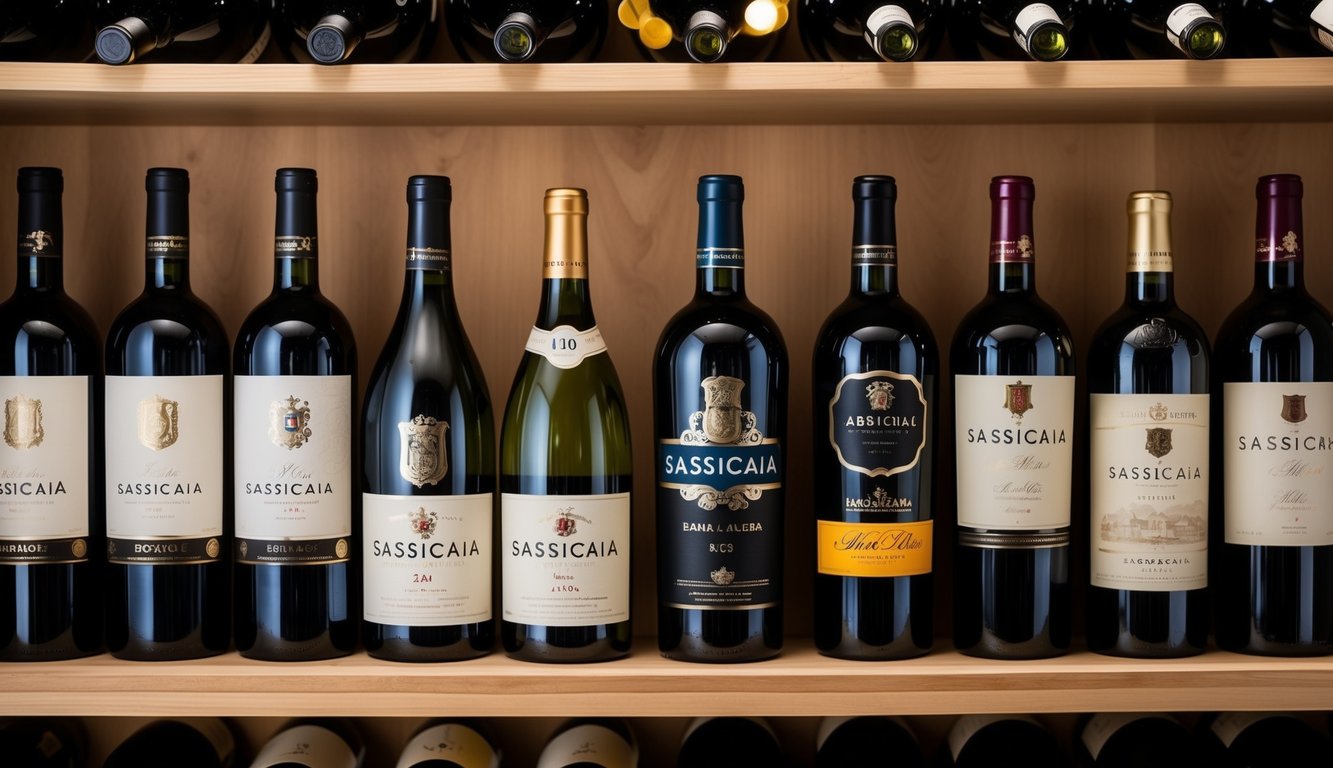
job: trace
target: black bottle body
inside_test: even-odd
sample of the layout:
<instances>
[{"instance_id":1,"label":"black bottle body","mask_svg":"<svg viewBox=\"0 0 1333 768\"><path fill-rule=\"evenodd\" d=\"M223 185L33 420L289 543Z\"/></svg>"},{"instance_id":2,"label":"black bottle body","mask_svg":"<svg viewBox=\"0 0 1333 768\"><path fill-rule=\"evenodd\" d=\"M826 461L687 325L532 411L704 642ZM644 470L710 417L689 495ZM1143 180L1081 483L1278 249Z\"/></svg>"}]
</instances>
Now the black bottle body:
<instances>
[{"instance_id":1,"label":"black bottle body","mask_svg":"<svg viewBox=\"0 0 1333 768\"><path fill-rule=\"evenodd\" d=\"M424 60L430 52L438 32L438 0L273 0L272 16L274 44L286 59L301 63L404 63Z\"/></svg>"},{"instance_id":2,"label":"black bottle body","mask_svg":"<svg viewBox=\"0 0 1333 768\"><path fill-rule=\"evenodd\" d=\"M1328 735L1296 714L1268 712L1261 713L1226 712L1201 718L1198 729L1201 752L1210 766L1218 768L1323 768L1333 752L1333 744Z\"/></svg>"},{"instance_id":3,"label":"black bottle body","mask_svg":"<svg viewBox=\"0 0 1333 768\"><path fill-rule=\"evenodd\" d=\"M496 63L515 62L549 63L590 61L595 58L606 36L609 16L606 0L506 0L502 2L487 0L445 0L444 21L454 47L465 60Z\"/></svg>"},{"instance_id":4,"label":"black bottle body","mask_svg":"<svg viewBox=\"0 0 1333 768\"><path fill-rule=\"evenodd\" d=\"M1085 768L1207 768L1213 764L1204 760L1202 750L1193 734L1170 715L1126 713L1101 713L1085 718L1075 740L1075 751L1079 765Z\"/></svg>"},{"instance_id":5,"label":"black bottle body","mask_svg":"<svg viewBox=\"0 0 1333 768\"><path fill-rule=\"evenodd\" d=\"M892 765L896 768L924 768L927 764L920 745L906 723L902 719L876 716L860 716L849 718L826 718L818 731L815 761L815 768L879 768L885 765Z\"/></svg>"},{"instance_id":6,"label":"black bottle body","mask_svg":"<svg viewBox=\"0 0 1333 768\"><path fill-rule=\"evenodd\" d=\"M725 768L738 765L783 766L786 756L776 736L767 722L759 718L737 717L698 718L688 726L676 759L677 768Z\"/></svg>"},{"instance_id":7,"label":"black bottle body","mask_svg":"<svg viewBox=\"0 0 1333 768\"><path fill-rule=\"evenodd\" d=\"M0 61L85 62L93 53L93 30L90 14L90 0L26 0L22 2L7 2L0 6Z\"/></svg>"},{"instance_id":8,"label":"black bottle body","mask_svg":"<svg viewBox=\"0 0 1333 768\"><path fill-rule=\"evenodd\" d=\"M77 718L17 717L0 720L0 751L14 768L85 768L87 761L87 733Z\"/></svg>"},{"instance_id":9,"label":"black bottle body","mask_svg":"<svg viewBox=\"0 0 1333 768\"><path fill-rule=\"evenodd\" d=\"M1322 0L1234 0L1226 5L1227 17L1231 24L1233 50L1255 57L1275 57L1326 56L1333 52L1333 6Z\"/></svg>"},{"instance_id":10,"label":"black bottle body","mask_svg":"<svg viewBox=\"0 0 1333 768\"><path fill-rule=\"evenodd\" d=\"M942 750L941 765L945 768L1067 768L1071 763L1051 733L1030 717L991 715L966 715L956 721Z\"/></svg>"},{"instance_id":11,"label":"black bottle body","mask_svg":"<svg viewBox=\"0 0 1333 768\"><path fill-rule=\"evenodd\" d=\"M269 40L268 4L266 0L200 0L196 2L173 2L169 0L94 0L94 16L98 30L96 54L106 64L126 64L140 61L158 63L251 63L261 55Z\"/></svg>"},{"instance_id":12,"label":"black bottle body","mask_svg":"<svg viewBox=\"0 0 1333 768\"><path fill-rule=\"evenodd\" d=\"M182 718L156 720L144 726L124 740L106 759L103 768L171 768L188 764L192 768L236 768L240 764L235 736L228 725L218 718Z\"/></svg>"},{"instance_id":13,"label":"black bottle body","mask_svg":"<svg viewBox=\"0 0 1333 768\"><path fill-rule=\"evenodd\" d=\"M944 34L948 5L933 0L800 0L798 29L805 49L812 59L826 61L854 61L869 62L921 60L930 58ZM911 49L907 50L907 39L912 40ZM897 33L898 25L906 29Z\"/></svg>"}]
</instances>

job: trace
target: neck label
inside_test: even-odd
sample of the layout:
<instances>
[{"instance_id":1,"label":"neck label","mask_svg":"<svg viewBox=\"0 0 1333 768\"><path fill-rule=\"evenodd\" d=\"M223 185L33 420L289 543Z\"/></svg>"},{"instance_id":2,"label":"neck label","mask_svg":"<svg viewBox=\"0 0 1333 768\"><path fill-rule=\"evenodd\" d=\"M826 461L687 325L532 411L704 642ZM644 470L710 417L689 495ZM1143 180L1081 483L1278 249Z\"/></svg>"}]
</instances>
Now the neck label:
<instances>
[{"instance_id":1,"label":"neck label","mask_svg":"<svg viewBox=\"0 0 1333 768\"><path fill-rule=\"evenodd\" d=\"M1183 52L1187 52L1183 41L1190 27L1196 22L1202 20L1213 20L1213 15L1200 5L1195 3L1186 3L1176 7L1168 16L1166 22L1166 33L1169 40L1174 46Z\"/></svg>"},{"instance_id":2,"label":"neck label","mask_svg":"<svg viewBox=\"0 0 1333 768\"><path fill-rule=\"evenodd\" d=\"M188 236L167 235L147 236L145 250L148 259L185 259L189 253L189 240Z\"/></svg>"},{"instance_id":3,"label":"neck label","mask_svg":"<svg viewBox=\"0 0 1333 768\"><path fill-rule=\"evenodd\" d=\"M276 258L314 258L316 254L317 240L316 236L277 236L274 248Z\"/></svg>"},{"instance_id":4,"label":"neck label","mask_svg":"<svg viewBox=\"0 0 1333 768\"><path fill-rule=\"evenodd\" d=\"M864 30L865 39L873 48L876 44L876 39L883 31L894 25L904 25L915 31L915 24L910 14L902 7L895 5L886 5L875 9L868 18Z\"/></svg>"},{"instance_id":5,"label":"neck label","mask_svg":"<svg viewBox=\"0 0 1333 768\"><path fill-rule=\"evenodd\" d=\"M1035 250L1032 235L1024 234L1013 240L997 240L991 242L990 253L990 263L1023 263L1030 264L1035 263Z\"/></svg>"},{"instance_id":6,"label":"neck label","mask_svg":"<svg viewBox=\"0 0 1333 768\"><path fill-rule=\"evenodd\" d=\"M59 258L62 254L62 246L56 233L51 231L42 230L19 233L18 252L19 257L34 257Z\"/></svg>"},{"instance_id":7,"label":"neck label","mask_svg":"<svg viewBox=\"0 0 1333 768\"><path fill-rule=\"evenodd\" d=\"M408 270L447 272L451 271L451 251L447 249L416 247L408 247L406 255L406 265Z\"/></svg>"},{"instance_id":8,"label":"neck label","mask_svg":"<svg viewBox=\"0 0 1333 768\"><path fill-rule=\"evenodd\" d=\"M697 248L696 255L696 266L701 269L708 268L720 268L743 269L745 260L743 248Z\"/></svg>"},{"instance_id":9,"label":"neck label","mask_svg":"<svg viewBox=\"0 0 1333 768\"><path fill-rule=\"evenodd\" d=\"M586 330L580 330L568 325L562 325L548 331L534 326L525 347L525 351L541 356L554 366L563 369L572 369L577 367L587 358L607 352L607 348L600 331L596 326Z\"/></svg>"},{"instance_id":10,"label":"neck label","mask_svg":"<svg viewBox=\"0 0 1333 768\"><path fill-rule=\"evenodd\" d=\"M1171 250L1146 250L1144 251L1130 251L1127 271L1131 273L1173 273L1173 259Z\"/></svg>"},{"instance_id":11,"label":"neck label","mask_svg":"<svg viewBox=\"0 0 1333 768\"><path fill-rule=\"evenodd\" d=\"M1303 253L1300 237L1295 231L1290 230L1279 238L1269 238L1261 237L1256 239L1256 261L1263 262L1302 261Z\"/></svg>"},{"instance_id":12,"label":"neck label","mask_svg":"<svg viewBox=\"0 0 1333 768\"><path fill-rule=\"evenodd\" d=\"M893 266L897 264L897 250L896 245L855 245L852 250L852 266Z\"/></svg>"},{"instance_id":13,"label":"neck label","mask_svg":"<svg viewBox=\"0 0 1333 768\"><path fill-rule=\"evenodd\" d=\"M1030 53L1030 41L1033 34L1040 26L1050 23L1063 24L1059 14L1050 6L1044 3L1033 3L1023 8L1015 17L1012 36L1025 53Z\"/></svg>"}]
</instances>

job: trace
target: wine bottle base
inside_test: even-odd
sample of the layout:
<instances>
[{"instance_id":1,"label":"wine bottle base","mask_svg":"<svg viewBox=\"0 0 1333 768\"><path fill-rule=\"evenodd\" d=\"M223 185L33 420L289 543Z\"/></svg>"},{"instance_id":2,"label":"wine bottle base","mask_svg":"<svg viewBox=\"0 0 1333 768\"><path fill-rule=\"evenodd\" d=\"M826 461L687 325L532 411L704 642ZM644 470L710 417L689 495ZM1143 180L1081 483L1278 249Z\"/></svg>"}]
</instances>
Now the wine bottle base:
<instances>
[{"instance_id":1,"label":"wine bottle base","mask_svg":"<svg viewBox=\"0 0 1333 768\"><path fill-rule=\"evenodd\" d=\"M107 649L111 656L123 660L145 662L168 661L181 661L213 657L226 653L230 645L203 647L192 643L188 645L171 643L132 643L125 646Z\"/></svg>"},{"instance_id":2,"label":"wine bottle base","mask_svg":"<svg viewBox=\"0 0 1333 768\"><path fill-rule=\"evenodd\" d=\"M363 641L368 655L376 659L404 663L426 663L464 661L484 657L493 652L494 638L492 632L458 638L455 631L455 639L447 642L433 642L403 637L379 637L368 623L363 635ZM422 627L417 629L457 629L449 628Z\"/></svg>"},{"instance_id":3,"label":"wine bottle base","mask_svg":"<svg viewBox=\"0 0 1333 768\"><path fill-rule=\"evenodd\" d=\"M961 643L955 640L956 650L961 654L972 657L999 660L1035 660L1059 657L1069 652L1069 643L1060 644L1054 643L1049 637L1037 637L1026 641L1018 642L1007 641L988 634L973 643Z\"/></svg>"},{"instance_id":4,"label":"wine bottle base","mask_svg":"<svg viewBox=\"0 0 1333 768\"><path fill-rule=\"evenodd\" d=\"M309 640L285 640L273 637L261 638L243 647L238 641L237 652L244 658L263 661L314 661L338 658L349 655L355 650L355 631L350 632L350 637L340 637L346 633L339 631L325 634ZM341 636L334 639L335 634Z\"/></svg>"},{"instance_id":5,"label":"wine bottle base","mask_svg":"<svg viewBox=\"0 0 1333 768\"><path fill-rule=\"evenodd\" d=\"M916 646L904 647L896 645L892 646L878 647L865 646L861 644L848 644L829 648L817 648L820 654L827 657L855 661L888 661L905 660L922 657L929 654L932 650L931 646L922 647Z\"/></svg>"},{"instance_id":6,"label":"wine bottle base","mask_svg":"<svg viewBox=\"0 0 1333 768\"><path fill-rule=\"evenodd\" d=\"M62 661L85 658L102 654L106 652L103 647L81 648L34 646L25 644L17 648L6 646L0 653L0 662L48 662Z\"/></svg>"},{"instance_id":7,"label":"wine bottle base","mask_svg":"<svg viewBox=\"0 0 1333 768\"><path fill-rule=\"evenodd\" d=\"M564 648L543 644L528 643L517 649L506 648L505 655L514 660L537 663L596 663L615 660L629 656L629 648L619 649L604 645L588 648Z\"/></svg>"},{"instance_id":8,"label":"wine bottle base","mask_svg":"<svg viewBox=\"0 0 1333 768\"><path fill-rule=\"evenodd\" d=\"M1205 652L1207 646L1199 645L1180 645L1164 647L1153 644L1147 644L1131 639L1125 639L1111 645L1101 646L1095 646L1090 643L1088 649L1097 654L1121 658L1150 659L1167 659L1186 658L1200 655Z\"/></svg>"},{"instance_id":9,"label":"wine bottle base","mask_svg":"<svg viewBox=\"0 0 1333 768\"><path fill-rule=\"evenodd\" d=\"M1218 646L1220 650L1249 655L1275 657L1316 657L1333 655L1333 643L1308 644L1299 643L1276 642L1257 640L1240 644L1228 644L1218 640Z\"/></svg>"}]
</instances>

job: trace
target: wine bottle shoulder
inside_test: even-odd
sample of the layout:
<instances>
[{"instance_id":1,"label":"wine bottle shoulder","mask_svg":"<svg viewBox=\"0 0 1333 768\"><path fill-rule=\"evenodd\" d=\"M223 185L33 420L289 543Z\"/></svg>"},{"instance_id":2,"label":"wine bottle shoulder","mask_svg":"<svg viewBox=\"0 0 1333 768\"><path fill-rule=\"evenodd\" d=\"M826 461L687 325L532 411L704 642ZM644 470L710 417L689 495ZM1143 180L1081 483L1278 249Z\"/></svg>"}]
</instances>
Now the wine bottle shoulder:
<instances>
[{"instance_id":1,"label":"wine bottle shoulder","mask_svg":"<svg viewBox=\"0 0 1333 768\"><path fill-rule=\"evenodd\" d=\"M1156 311L1137 306L1121 306L1094 331L1088 351L1089 369L1115 364L1125 349L1140 350L1163 348L1185 348L1190 355L1201 355L1205 364L1211 356L1207 334L1199 323L1183 311L1173 306Z\"/></svg>"},{"instance_id":2,"label":"wine bottle shoulder","mask_svg":"<svg viewBox=\"0 0 1333 768\"><path fill-rule=\"evenodd\" d=\"M314 292L275 292L254 309L242 324L235 341L235 369L238 374L263 375L307 374L314 375L343 375L356 373L356 347L351 327L343 313L324 297ZM287 363L277 360L279 351L283 357L302 357L317 356L324 361L317 370L304 371L291 369ZM271 359L260 360L264 355Z\"/></svg>"},{"instance_id":3,"label":"wine bottle shoulder","mask_svg":"<svg viewBox=\"0 0 1333 768\"><path fill-rule=\"evenodd\" d=\"M1303 373L1298 380L1333 380L1333 315L1312 297L1305 293L1255 291L1226 317L1219 330L1213 348L1219 374L1227 381L1250 381L1251 360L1256 355L1279 354L1309 356L1309 362L1301 364L1302 370L1309 370L1310 379Z\"/></svg>"},{"instance_id":4,"label":"wine bottle shoulder","mask_svg":"<svg viewBox=\"0 0 1333 768\"><path fill-rule=\"evenodd\" d=\"M200 299L188 293L178 294L143 294L124 309L113 322L107 334L107 373L113 375L172 375L173 371L161 370L134 374L126 370L134 356L155 358L159 351L172 350L175 356L187 356L197 359L200 372L208 374L225 374L228 365L230 347L224 326L217 314Z\"/></svg>"},{"instance_id":5,"label":"wine bottle shoulder","mask_svg":"<svg viewBox=\"0 0 1333 768\"><path fill-rule=\"evenodd\" d=\"M50 292L41 294L19 294L0 304L0 351L0 375L15 375L20 367L19 356L33 361L39 368L24 371L19 375L93 375L102 373L101 339L93 319L81 305L64 293ZM40 351L57 351L61 354L40 354Z\"/></svg>"},{"instance_id":6,"label":"wine bottle shoulder","mask_svg":"<svg viewBox=\"0 0 1333 768\"><path fill-rule=\"evenodd\" d=\"M1061 374L1073 374L1075 355L1071 332L1062 317L1049 305L1034 294L989 296L965 315L955 333L951 350L951 362L955 374L982 372L976 370L978 357L984 353L1017 353L1027 350L1035 350L1037 359L1050 359Z\"/></svg>"},{"instance_id":7,"label":"wine bottle shoulder","mask_svg":"<svg viewBox=\"0 0 1333 768\"><path fill-rule=\"evenodd\" d=\"M684 346L744 343L752 338L764 347L770 360L786 361L786 345L775 322L767 313L745 300L721 302L707 301L694 301L682 308L666 325L657 345L657 360L664 360L677 354Z\"/></svg>"},{"instance_id":8,"label":"wine bottle shoulder","mask_svg":"<svg viewBox=\"0 0 1333 768\"><path fill-rule=\"evenodd\" d=\"M924 316L899 297L864 297L852 296L835 309L825 321L816 338L816 359L841 356L851 345L863 352L880 347L897 349L908 343L924 362L933 363L938 351L935 337Z\"/></svg>"}]
</instances>

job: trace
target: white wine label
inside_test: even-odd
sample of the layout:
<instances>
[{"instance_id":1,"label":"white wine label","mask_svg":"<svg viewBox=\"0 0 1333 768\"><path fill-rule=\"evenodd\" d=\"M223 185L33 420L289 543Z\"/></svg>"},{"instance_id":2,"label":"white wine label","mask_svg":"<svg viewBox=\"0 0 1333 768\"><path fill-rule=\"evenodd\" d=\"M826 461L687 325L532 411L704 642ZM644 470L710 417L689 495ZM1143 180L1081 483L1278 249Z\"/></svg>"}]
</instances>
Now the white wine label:
<instances>
[{"instance_id":1,"label":"white wine label","mask_svg":"<svg viewBox=\"0 0 1333 768\"><path fill-rule=\"evenodd\" d=\"M237 561L249 563L338 562L348 559L351 527L351 376L235 376L234 435Z\"/></svg>"},{"instance_id":2,"label":"white wine label","mask_svg":"<svg viewBox=\"0 0 1333 768\"><path fill-rule=\"evenodd\" d=\"M1075 381L1074 376L998 376L960 375L955 377L958 498L958 526L992 530L1037 530L1068 527L1070 522Z\"/></svg>"},{"instance_id":3,"label":"white wine label","mask_svg":"<svg viewBox=\"0 0 1333 768\"><path fill-rule=\"evenodd\" d=\"M343 739L333 732L319 725L305 724L294 726L276 735L265 744L251 764L251 768L271 768L282 765L298 765L322 768L356 768L359 764L358 757Z\"/></svg>"},{"instance_id":4,"label":"white wine label","mask_svg":"<svg viewBox=\"0 0 1333 768\"><path fill-rule=\"evenodd\" d=\"M1094 761L1098 758L1107 741L1121 728L1140 719L1158 716L1149 714L1135 713L1100 713L1092 716L1084 726L1081 736L1081 740Z\"/></svg>"},{"instance_id":5,"label":"white wine label","mask_svg":"<svg viewBox=\"0 0 1333 768\"><path fill-rule=\"evenodd\" d=\"M629 493L604 495L564 496L501 494L502 562L502 618L513 623L554 626L580 626L623 622L629 620L631 506Z\"/></svg>"},{"instance_id":6,"label":"white wine label","mask_svg":"<svg viewBox=\"0 0 1333 768\"><path fill-rule=\"evenodd\" d=\"M105 413L107 549L110 563L207 563L222 556L219 539L223 532L224 392L222 375L194 376L107 376Z\"/></svg>"},{"instance_id":7,"label":"white wine label","mask_svg":"<svg viewBox=\"0 0 1333 768\"><path fill-rule=\"evenodd\" d=\"M1182 40L1189 25L1199 19L1213 19L1212 14L1198 3L1185 3L1176 7L1168 16L1166 20L1166 33L1169 40L1173 45L1185 53L1185 49Z\"/></svg>"},{"instance_id":8,"label":"white wine label","mask_svg":"<svg viewBox=\"0 0 1333 768\"><path fill-rule=\"evenodd\" d=\"M445 496L400 496L363 493L364 620L381 624L404 626L442 626L483 622L492 619L492 494Z\"/></svg>"},{"instance_id":9,"label":"white wine label","mask_svg":"<svg viewBox=\"0 0 1333 768\"><path fill-rule=\"evenodd\" d=\"M1039 25L1050 22L1063 23L1058 13L1050 6L1044 3L1032 3L1022 8L1015 17L1013 24L1013 37L1026 53L1030 53L1030 42L1032 34Z\"/></svg>"},{"instance_id":10,"label":"white wine label","mask_svg":"<svg viewBox=\"0 0 1333 768\"><path fill-rule=\"evenodd\" d=\"M1224 538L1227 543L1257 546L1313 546L1333 544L1333 382L1224 383Z\"/></svg>"},{"instance_id":11,"label":"white wine label","mask_svg":"<svg viewBox=\"0 0 1333 768\"><path fill-rule=\"evenodd\" d=\"M606 346L600 330L596 327L581 331L567 325L561 325L549 331L534 327L531 332L525 348L529 352L539 355L558 368L569 369L578 367L586 358L606 352Z\"/></svg>"},{"instance_id":12,"label":"white wine label","mask_svg":"<svg viewBox=\"0 0 1333 768\"><path fill-rule=\"evenodd\" d=\"M1017 715L976 714L962 716L955 722L948 735L947 741L950 752L956 762L967 743L977 732L995 723L1011 720L1023 721L1038 725L1035 719L1028 716Z\"/></svg>"},{"instance_id":13,"label":"white wine label","mask_svg":"<svg viewBox=\"0 0 1333 768\"><path fill-rule=\"evenodd\" d=\"M1315 28L1315 37L1323 45L1333 51L1333 0L1322 0L1311 13L1311 21Z\"/></svg>"},{"instance_id":14,"label":"white wine label","mask_svg":"<svg viewBox=\"0 0 1333 768\"><path fill-rule=\"evenodd\" d=\"M900 24L905 25L915 30L915 24L910 13L900 6L894 5L884 5L871 12L864 27L864 36L866 40L873 48L876 44L876 39L882 29L894 24Z\"/></svg>"},{"instance_id":15,"label":"white wine label","mask_svg":"<svg viewBox=\"0 0 1333 768\"><path fill-rule=\"evenodd\" d=\"M1237 737L1252 725L1264 719L1273 717L1284 716L1280 713L1268 712L1263 713L1243 712L1220 712L1210 724L1209 728L1225 748L1229 749Z\"/></svg>"},{"instance_id":16,"label":"white wine label","mask_svg":"<svg viewBox=\"0 0 1333 768\"><path fill-rule=\"evenodd\" d=\"M437 761L463 768L499 768L501 758L482 735L467 726L455 723L445 723L424 729L410 740L404 749L397 763L397 768L409 768L432 761Z\"/></svg>"},{"instance_id":17,"label":"white wine label","mask_svg":"<svg viewBox=\"0 0 1333 768\"><path fill-rule=\"evenodd\" d=\"M585 724L573 727L556 736L547 743L537 762L536 768L564 768L570 765L596 765L605 768L635 768L638 763L637 750L618 734L607 727L595 724Z\"/></svg>"},{"instance_id":18,"label":"white wine label","mask_svg":"<svg viewBox=\"0 0 1333 768\"><path fill-rule=\"evenodd\" d=\"M1091 394L1091 440L1091 584L1116 590L1167 591L1198 589L1207 586L1208 489L1209 485L1209 395Z\"/></svg>"},{"instance_id":19,"label":"white wine label","mask_svg":"<svg viewBox=\"0 0 1333 768\"><path fill-rule=\"evenodd\" d=\"M89 379L84 376L0 376L0 399L4 405L4 445L0 446L0 563L75 562L87 559L89 528Z\"/></svg>"}]
</instances>

